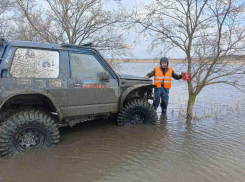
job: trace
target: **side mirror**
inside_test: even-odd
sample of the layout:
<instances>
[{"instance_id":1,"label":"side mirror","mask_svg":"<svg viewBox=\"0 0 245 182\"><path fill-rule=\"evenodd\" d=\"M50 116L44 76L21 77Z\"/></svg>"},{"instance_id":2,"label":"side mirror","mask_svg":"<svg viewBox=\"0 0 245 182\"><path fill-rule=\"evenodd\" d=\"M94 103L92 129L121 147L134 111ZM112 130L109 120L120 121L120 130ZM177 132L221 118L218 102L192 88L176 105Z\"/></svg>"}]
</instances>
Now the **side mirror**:
<instances>
[{"instance_id":1,"label":"side mirror","mask_svg":"<svg viewBox=\"0 0 245 182\"><path fill-rule=\"evenodd\" d=\"M109 73L105 71L101 74L103 75L103 79L106 81L109 81Z\"/></svg>"}]
</instances>

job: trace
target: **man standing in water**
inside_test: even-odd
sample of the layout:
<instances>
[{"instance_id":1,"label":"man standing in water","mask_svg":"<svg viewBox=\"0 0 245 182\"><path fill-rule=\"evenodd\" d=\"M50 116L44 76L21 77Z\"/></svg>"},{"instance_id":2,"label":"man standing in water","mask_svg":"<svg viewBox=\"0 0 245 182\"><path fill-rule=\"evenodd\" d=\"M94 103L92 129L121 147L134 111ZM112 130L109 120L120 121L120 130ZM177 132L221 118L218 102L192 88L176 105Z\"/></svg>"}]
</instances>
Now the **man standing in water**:
<instances>
[{"instance_id":1,"label":"man standing in water","mask_svg":"<svg viewBox=\"0 0 245 182\"><path fill-rule=\"evenodd\" d=\"M146 75L145 78L150 78L154 76L154 84L156 87L154 91L154 98L153 105L156 111L160 103L160 98L161 100L161 104L162 112L166 114L169 97L169 90L171 87L171 81L172 77L177 80L181 79L183 75L179 75L175 74L172 68L167 66L169 63L168 58L164 57L160 59L160 66L155 68L154 69L154 70Z\"/></svg>"}]
</instances>

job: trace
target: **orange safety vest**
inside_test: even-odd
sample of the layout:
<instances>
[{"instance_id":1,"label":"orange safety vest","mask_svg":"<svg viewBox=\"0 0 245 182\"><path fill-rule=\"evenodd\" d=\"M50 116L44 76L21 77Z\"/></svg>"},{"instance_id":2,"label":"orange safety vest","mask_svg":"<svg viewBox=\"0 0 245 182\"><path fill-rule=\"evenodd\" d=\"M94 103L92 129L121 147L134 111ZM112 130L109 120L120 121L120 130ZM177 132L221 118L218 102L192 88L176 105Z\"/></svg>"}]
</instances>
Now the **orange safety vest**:
<instances>
[{"instance_id":1,"label":"orange safety vest","mask_svg":"<svg viewBox=\"0 0 245 182\"><path fill-rule=\"evenodd\" d=\"M164 88L171 88L171 84L173 69L170 67L168 67L168 71L164 74L166 75L163 75L162 71L160 67L161 66L155 68L154 84L155 86L156 84L157 88L161 88L162 82L163 80L164 82Z\"/></svg>"}]
</instances>

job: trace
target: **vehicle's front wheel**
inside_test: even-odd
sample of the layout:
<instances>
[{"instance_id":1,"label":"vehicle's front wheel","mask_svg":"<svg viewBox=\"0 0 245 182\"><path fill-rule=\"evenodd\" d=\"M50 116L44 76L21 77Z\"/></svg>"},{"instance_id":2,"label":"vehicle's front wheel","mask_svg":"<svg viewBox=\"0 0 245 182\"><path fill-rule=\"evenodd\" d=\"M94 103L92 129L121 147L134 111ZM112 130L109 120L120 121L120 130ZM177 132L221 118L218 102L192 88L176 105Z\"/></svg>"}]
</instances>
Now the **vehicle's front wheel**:
<instances>
[{"instance_id":1,"label":"vehicle's front wheel","mask_svg":"<svg viewBox=\"0 0 245 182\"><path fill-rule=\"evenodd\" d=\"M145 100L134 100L126 104L122 111L119 113L117 123L118 121L118 125L133 124L139 123L150 124L155 124L157 121L157 115L155 110L153 106Z\"/></svg>"},{"instance_id":2,"label":"vehicle's front wheel","mask_svg":"<svg viewBox=\"0 0 245 182\"><path fill-rule=\"evenodd\" d=\"M7 119L0 127L0 156L15 154L23 151L27 149L35 148L48 147L53 145L59 142L59 133L58 128L48 113L42 111L30 109L20 111L16 112L13 116Z\"/></svg>"}]
</instances>

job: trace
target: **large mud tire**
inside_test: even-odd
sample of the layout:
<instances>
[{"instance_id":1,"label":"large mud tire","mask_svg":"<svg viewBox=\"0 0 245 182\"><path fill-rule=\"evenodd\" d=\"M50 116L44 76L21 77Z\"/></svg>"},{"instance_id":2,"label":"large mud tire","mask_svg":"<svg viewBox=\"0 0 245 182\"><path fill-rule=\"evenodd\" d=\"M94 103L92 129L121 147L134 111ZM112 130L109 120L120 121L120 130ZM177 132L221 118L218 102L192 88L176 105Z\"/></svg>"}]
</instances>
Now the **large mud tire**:
<instances>
[{"instance_id":1,"label":"large mud tire","mask_svg":"<svg viewBox=\"0 0 245 182\"><path fill-rule=\"evenodd\" d=\"M0 114L0 124L1 126L4 122L5 121L13 114L13 110L11 109L7 109L9 110L3 110Z\"/></svg>"},{"instance_id":2,"label":"large mud tire","mask_svg":"<svg viewBox=\"0 0 245 182\"><path fill-rule=\"evenodd\" d=\"M156 112L154 108L150 103L145 100L133 100L125 105L122 111L119 113L117 123L118 121L118 125L124 125L141 123L146 124L155 124L157 121L157 116Z\"/></svg>"},{"instance_id":3,"label":"large mud tire","mask_svg":"<svg viewBox=\"0 0 245 182\"><path fill-rule=\"evenodd\" d=\"M39 110L31 109L22 110L17 112L0 126L0 156L16 154L23 151L27 149L38 148L44 148L52 146L59 142L59 133L58 128L48 113Z\"/></svg>"}]
</instances>

